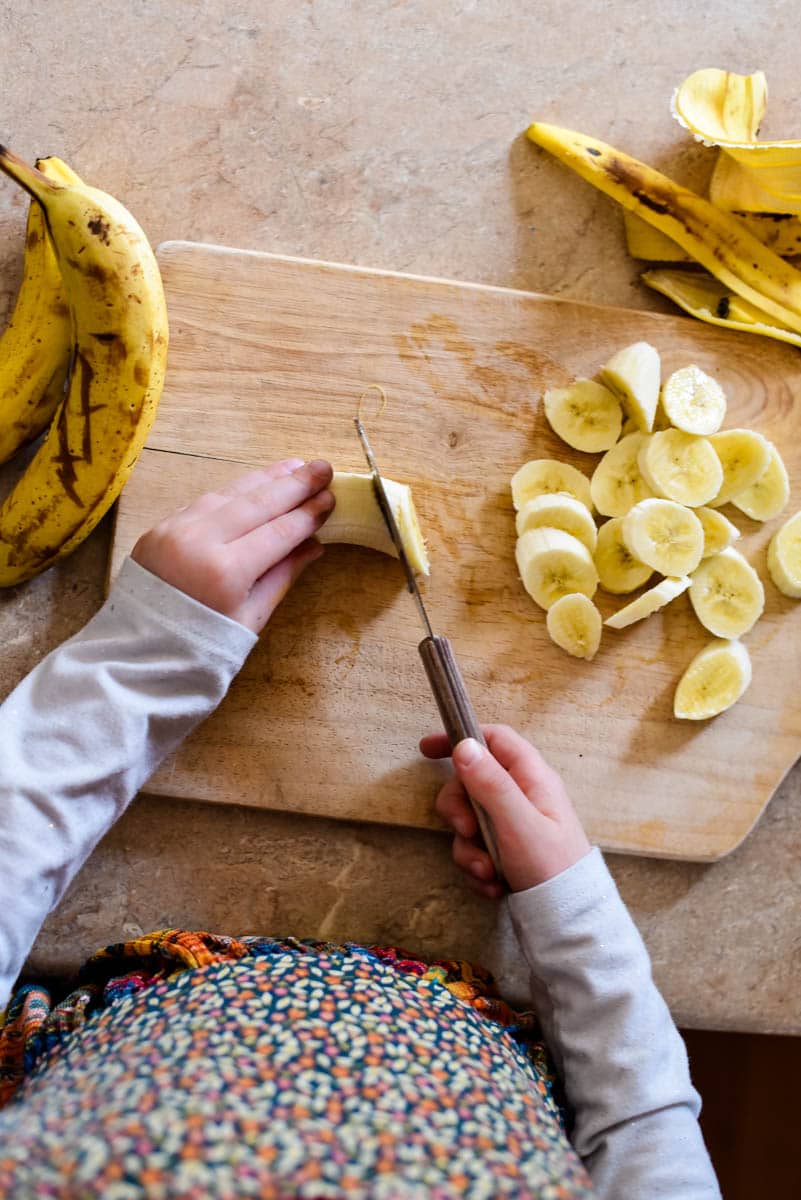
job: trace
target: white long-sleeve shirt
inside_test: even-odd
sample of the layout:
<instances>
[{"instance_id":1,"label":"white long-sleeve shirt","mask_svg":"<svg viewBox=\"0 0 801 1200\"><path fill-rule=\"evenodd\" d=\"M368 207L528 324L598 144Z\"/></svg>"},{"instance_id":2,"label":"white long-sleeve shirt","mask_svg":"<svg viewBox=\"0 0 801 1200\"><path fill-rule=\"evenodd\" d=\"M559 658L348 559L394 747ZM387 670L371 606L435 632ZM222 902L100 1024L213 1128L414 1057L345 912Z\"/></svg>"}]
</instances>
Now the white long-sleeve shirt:
<instances>
[{"instance_id":1,"label":"white long-sleeve shirt","mask_svg":"<svg viewBox=\"0 0 801 1200\"><path fill-rule=\"evenodd\" d=\"M0 706L0 1011L5 1002L46 914L57 904L84 861L157 766L218 705L257 639L246 627L212 611L128 560L103 607L82 631L44 659ZM532 999L574 1113L573 1144L589 1169L597 1195L607 1200L713 1200L721 1195L696 1121L701 1103L691 1084L683 1042L651 977L648 954L597 849L561 875L508 899L517 935L531 970Z\"/></svg>"}]
</instances>

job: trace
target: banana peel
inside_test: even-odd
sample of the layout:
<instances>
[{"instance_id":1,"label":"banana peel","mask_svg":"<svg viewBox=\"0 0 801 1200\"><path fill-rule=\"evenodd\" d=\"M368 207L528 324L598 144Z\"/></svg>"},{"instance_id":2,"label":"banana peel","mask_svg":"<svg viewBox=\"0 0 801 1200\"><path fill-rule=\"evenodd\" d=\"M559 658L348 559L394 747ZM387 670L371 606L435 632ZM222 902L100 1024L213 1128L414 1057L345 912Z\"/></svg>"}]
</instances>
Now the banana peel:
<instances>
[{"instance_id":1,"label":"banana peel","mask_svg":"<svg viewBox=\"0 0 801 1200\"><path fill-rule=\"evenodd\" d=\"M750 212L738 211L734 214L758 240L781 257L787 259L795 259L801 257L801 218L792 214L765 212ZM693 262L691 256L663 233L649 225L634 213L626 211L623 215L627 247L631 256L645 261L662 262Z\"/></svg>"},{"instance_id":2,"label":"banana peel","mask_svg":"<svg viewBox=\"0 0 801 1200\"><path fill-rule=\"evenodd\" d=\"M544 148L594 186L671 238L731 291L768 315L773 323L801 334L801 274L753 236L738 218L715 207L712 203L638 160L601 141L570 130L543 123L533 123L526 132L531 142Z\"/></svg>"},{"instance_id":3,"label":"banana peel","mask_svg":"<svg viewBox=\"0 0 801 1200\"><path fill-rule=\"evenodd\" d=\"M742 75L717 69L704 69L691 74L677 90L672 101L673 116L701 143L720 148L720 155L709 186L710 200L720 208L762 212L801 213L801 140L758 142L757 135L767 105L767 84L763 71Z\"/></svg>"},{"instance_id":4,"label":"banana peel","mask_svg":"<svg viewBox=\"0 0 801 1200\"><path fill-rule=\"evenodd\" d=\"M658 268L643 272L641 278L646 285L669 298L687 313L705 322L726 328L763 335L801 347L801 334L783 326L775 324L765 312L735 294L707 273L681 269Z\"/></svg>"}]
</instances>

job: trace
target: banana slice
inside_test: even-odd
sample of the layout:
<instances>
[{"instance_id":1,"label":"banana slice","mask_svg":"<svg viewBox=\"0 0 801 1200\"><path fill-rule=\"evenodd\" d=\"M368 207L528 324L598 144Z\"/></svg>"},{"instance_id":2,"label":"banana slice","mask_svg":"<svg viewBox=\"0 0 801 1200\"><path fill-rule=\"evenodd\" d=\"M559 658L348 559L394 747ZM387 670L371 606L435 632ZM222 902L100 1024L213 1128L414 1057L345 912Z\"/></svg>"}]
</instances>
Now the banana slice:
<instances>
[{"instance_id":1,"label":"banana slice","mask_svg":"<svg viewBox=\"0 0 801 1200\"><path fill-rule=\"evenodd\" d=\"M750 658L747 649L737 640L717 639L706 646L692 659L678 683L674 698L674 716L680 719L693 720L704 720L716 716L730 707L741 697L751 682L752 670Z\"/></svg>"},{"instance_id":2,"label":"banana slice","mask_svg":"<svg viewBox=\"0 0 801 1200\"><path fill-rule=\"evenodd\" d=\"M725 394L719 383L694 364L673 372L664 383L661 395L661 404L671 424L676 428L686 433L707 436L719 430L725 417L727 404Z\"/></svg>"},{"instance_id":3,"label":"banana slice","mask_svg":"<svg viewBox=\"0 0 801 1200\"><path fill-rule=\"evenodd\" d=\"M700 507L694 510L702 525L704 536L704 546L702 558L707 558L724 550L741 536L740 530L719 511L708 507Z\"/></svg>"},{"instance_id":4,"label":"banana slice","mask_svg":"<svg viewBox=\"0 0 801 1200\"><path fill-rule=\"evenodd\" d=\"M617 517L605 522L598 531L594 559L601 587L608 592L618 594L632 592L646 583L652 574L652 568L636 560L626 547L622 534L623 518Z\"/></svg>"},{"instance_id":5,"label":"banana slice","mask_svg":"<svg viewBox=\"0 0 801 1200\"><path fill-rule=\"evenodd\" d=\"M571 495L585 505L592 513L593 505L588 478L572 465L553 459L538 459L527 462L516 472L511 481L512 496L515 509L519 511L526 502L539 495L562 492Z\"/></svg>"},{"instance_id":6,"label":"banana slice","mask_svg":"<svg viewBox=\"0 0 801 1200\"><path fill-rule=\"evenodd\" d=\"M359 545L398 557L397 551L390 536L376 499L372 475L344 472L335 472L330 488L336 499L336 505L332 514L316 535L321 543L343 543ZM429 559L409 486L384 477L384 488L397 525L406 554L415 573L427 576L429 572Z\"/></svg>"},{"instance_id":7,"label":"banana slice","mask_svg":"<svg viewBox=\"0 0 801 1200\"><path fill-rule=\"evenodd\" d=\"M544 526L563 530L577 538L592 554L596 548L597 534L595 523L586 505L566 493L548 493L534 498L526 502L516 516L516 530L519 537L528 530Z\"/></svg>"},{"instance_id":8,"label":"banana slice","mask_svg":"<svg viewBox=\"0 0 801 1200\"><path fill-rule=\"evenodd\" d=\"M641 474L638 463L639 452L645 440L645 434L633 433L623 438L605 454L596 467L590 482L592 500L599 513L612 517L622 517L638 502L653 495Z\"/></svg>"},{"instance_id":9,"label":"banana slice","mask_svg":"<svg viewBox=\"0 0 801 1200\"><path fill-rule=\"evenodd\" d=\"M762 521L773 519L783 511L789 501L790 487L788 475L782 459L776 447L771 444L770 462L767 468L752 486L736 496L730 502L752 519Z\"/></svg>"},{"instance_id":10,"label":"banana slice","mask_svg":"<svg viewBox=\"0 0 801 1200\"><path fill-rule=\"evenodd\" d=\"M708 504L712 507L718 507L750 488L769 467L771 456L771 443L757 432L745 429L735 429L722 431L710 436L709 440L721 462L723 470L723 482L718 493Z\"/></svg>"},{"instance_id":11,"label":"banana slice","mask_svg":"<svg viewBox=\"0 0 801 1200\"><path fill-rule=\"evenodd\" d=\"M632 417L626 417L622 425L620 439L621 440L625 437L631 434L638 433L639 431L637 423Z\"/></svg>"},{"instance_id":12,"label":"banana slice","mask_svg":"<svg viewBox=\"0 0 801 1200\"><path fill-rule=\"evenodd\" d=\"M570 446L583 452L594 453L607 451L619 438L623 418L619 402L609 389L592 380L579 380L568 387L552 389L545 392L543 400L546 417L553 430Z\"/></svg>"},{"instance_id":13,"label":"banana slice","mask_svg":"<svg viewBox=\"0 0 801 1200\"><path fill-rule=\"evenodd\" d=\"M780 592L791 598L801 598L801 510L786 521L772 537L768 552L768 567L772 580Z\"/></svg>"},{"instance_id":14,"label":"banana slice","mask_svg":"<svg viewBox=\"0 0 801 1200\"><path fill-rule=\"evenodd\" d=\"M622 629L654 613L688 589L691 584L690 577L684 576L677 578L668 578L664 579L606 619L605 624L611 628Z\"/></svg>"},{"instance_id":15,"label":"banana slice","mask_svg":"<svg viewBox=\"0 0 801 1200\"><path fill-rule=\"evenodd\" d=\"M703 561L693 575L689 598L700 623L718 638L737 638L751 629L764 610L764 588L755 570L736 549L730 547Z\"/></svg>"},{"instance_id":16,"label":"banana slice","mask_svg":"<svg viewBox=\"0 0 801 1200\"><path fill-rule=\"evenodd\" d=\"M640 431L647 432L652 429L659 395L660 379L660 360L658 352L651 344L641 341L623 348L614 355L599 372L601 380L620 400L626 413L635 420Z\"/></svg>"},{"instance_id":17,"label":"banana slice","mask_svg":"<svg viewBox=\"0 0 801 1200\"><path fill-rule=\"evenodd\" d=\"M520 576L529 595L545 610L563 596L579 592L591 598L597 588L598 578L591 554L585 545L576 538L562 530L544 527L527 531L517 540L516 559Z\"/></svg>"},{"instance_id":18,"label":"banana slice","mask_svg":"<svg viewBox=\"0 0 801 1200\"><path fill-rule=\"evenodd\" d=\"M590 598L582 593L570 593L556 600L547 611L546 622L547 631L552 641L572 656L588 660L593 658L599 648L602 630L602 616Z\"/></svg>"},{"instance_id":19,"label":"banana slice","mask_svg":"<svg viewBox=\"0 0 801 1200\"><path fill-rule=\"evenodd\" d=\"M692 510L670 500L651 498L641 501L630 510L623 520L622 533L625 544L634 558L666 576L683 576L693 571L701 560L704 542L703 528L700 521Z\"/></svg>"},{"instance_id":20,"label":"banana slice","mask_svg":"<svg viewBox=\"0 0 801 1200\"><path fill-rule=\"evenodd\" d=\"M723 483L723 468L714 448L705 438L675 428L651 434L641 446L638 456L638 464L642 475L653 492L657 495L688 507L695 507L705 504L717 495Z\"/></svg>"}]
</instances>

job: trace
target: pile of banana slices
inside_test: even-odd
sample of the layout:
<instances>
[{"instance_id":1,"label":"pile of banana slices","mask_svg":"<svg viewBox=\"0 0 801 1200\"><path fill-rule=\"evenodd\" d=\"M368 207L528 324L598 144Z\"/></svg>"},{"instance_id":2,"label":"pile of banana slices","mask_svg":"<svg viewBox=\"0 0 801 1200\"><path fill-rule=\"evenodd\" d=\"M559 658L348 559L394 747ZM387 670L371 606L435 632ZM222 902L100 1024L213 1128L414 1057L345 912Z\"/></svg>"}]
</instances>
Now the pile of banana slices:
<instances>
[{"instance_id":1,"label":"pile of banana slices","mask_svg":"<svg viewBox=\"0 0 801 1200\"><path fill-rule=\"evenodd\" d=\"M583 380L545 393L542 404L551 427L573 449L603 455L590 479L570 463L541 458L524 464L511 480L517 535L516 560L524 588L547 613L547 631L554 642L574 657L593 659L600 644L603 620L592 599L598 586L618 596L643 588L655 573L663 577L605 620L606 626L620 631L657 611L686 591L699 622L716 638L691 661L677 687L673 708L676 717L701 721L721 713L741 697L751 680L750 656L739 639L750 631L764 610L765 590L756 570L734 546L741 532L719 509L728 502L755 521L770 521L784 510L791 496L787 472L777 447L751 429L721 429L726 413L726 397L719 383L693 364L675 371L662 383L660 355L648 342L637 342L618 351L601 369L596 380ZM801 598L801 511L773 534L767 564L776 587L788 597ZM594 514L607 518L598 528Z\"/></svg>"},{"instance_id":2,"label":"pile of banana slices","mask_svg":"<svg viewBox=\"0 0 801 1200\"><path fill-rule=\"evenodd\" d=\"M651 268L642 275L643 282L701 320L724 327L759 334L801 346L801 157L801 141L762 142L756 137L768 103L765 74L740 75L715 68L696 71L677 89L672 102L672 114L696 140L719 151L707 199L678 184L651 167L602 142L567 129L541 123L531 124L527 136L623 206L628 249L635 258L674 265Z\"/></svg>"}]
</instances>

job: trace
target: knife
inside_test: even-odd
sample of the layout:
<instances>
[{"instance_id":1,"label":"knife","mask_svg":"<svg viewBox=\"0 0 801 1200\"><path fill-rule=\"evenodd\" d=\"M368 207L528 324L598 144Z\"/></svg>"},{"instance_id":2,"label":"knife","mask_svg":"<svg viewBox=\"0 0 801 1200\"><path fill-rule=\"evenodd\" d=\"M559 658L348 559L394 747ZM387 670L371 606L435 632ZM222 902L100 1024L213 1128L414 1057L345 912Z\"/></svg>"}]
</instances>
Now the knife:
<instances>
[{"instance_id":1,"label":"knife","mask_svg":"<svg viewBox=\"0 0 801 1200\"><path fill-rule=\"evenodd\" d=\"M356 417L354 421L371 473L377 502L405 573L408 590L414 598L426 635L419 644L418 648L444 727L452 748L466 738L473 738L486 748L486 742L477 719L449 641L446 637L434 633L385 491L382 477L360 419ZM484 843L495 867L499 879L503 879L495 834L489 817L479 804L468 797L476 817Z\"/></svg>"}]
</instances>

